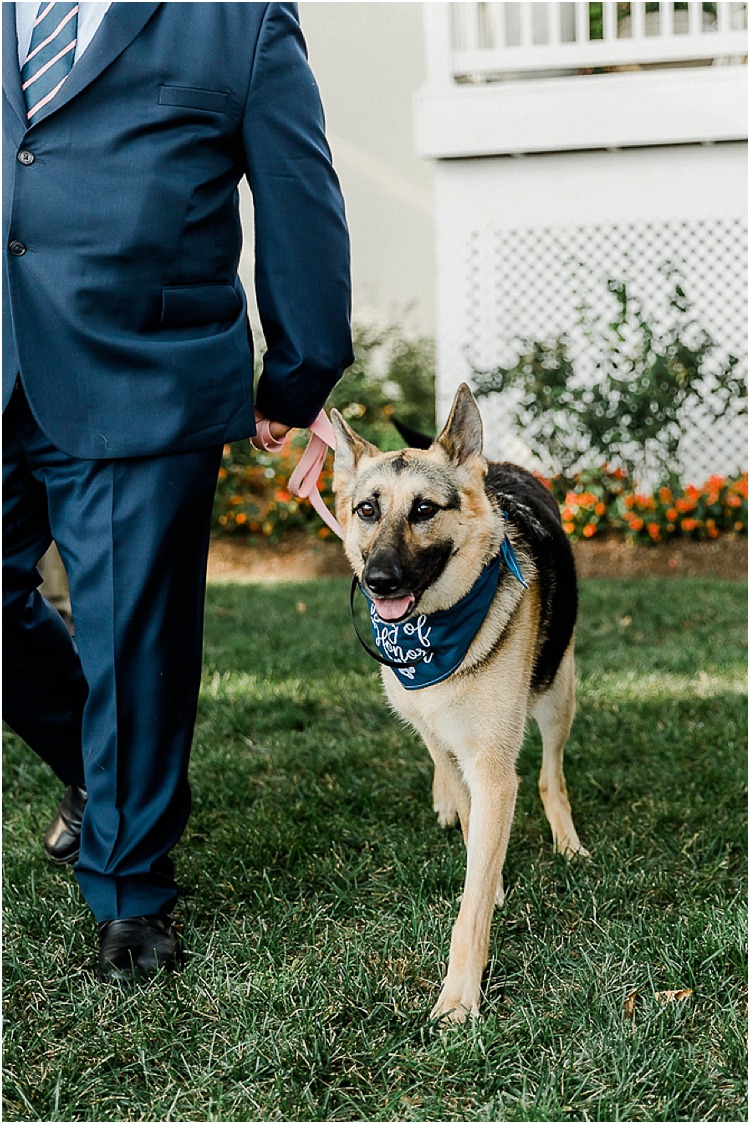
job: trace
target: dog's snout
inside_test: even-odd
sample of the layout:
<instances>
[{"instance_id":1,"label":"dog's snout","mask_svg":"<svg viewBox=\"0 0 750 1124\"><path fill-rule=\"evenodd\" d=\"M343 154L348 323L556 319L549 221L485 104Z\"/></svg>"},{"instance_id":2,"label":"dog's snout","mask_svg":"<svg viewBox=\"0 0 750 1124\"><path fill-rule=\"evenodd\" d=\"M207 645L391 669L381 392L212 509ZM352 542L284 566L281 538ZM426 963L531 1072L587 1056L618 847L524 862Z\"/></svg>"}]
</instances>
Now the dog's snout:
<instances>
[{"instance_id":1,"label":"dog's snout","mask_svg":"<svg viewBox=\"0 0 750 1124\"><path fill-rule=\"evenodd\" d=\"M370 555L366 564L363 576L367 586L373 594L382 597L392 596L402 589L404 575L397 551L391 548L382 548Z\"/></svg>"}]
</instances>

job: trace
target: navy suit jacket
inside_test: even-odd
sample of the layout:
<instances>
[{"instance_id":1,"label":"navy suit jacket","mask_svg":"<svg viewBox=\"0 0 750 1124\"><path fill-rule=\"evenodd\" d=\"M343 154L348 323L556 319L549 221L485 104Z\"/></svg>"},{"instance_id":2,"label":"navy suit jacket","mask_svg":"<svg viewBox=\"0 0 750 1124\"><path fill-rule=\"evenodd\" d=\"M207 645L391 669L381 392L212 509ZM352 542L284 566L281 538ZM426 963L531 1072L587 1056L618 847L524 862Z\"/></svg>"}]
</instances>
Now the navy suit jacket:
<instances>
[{"instance_id":1,"label":"navy suit jacket","mask_svg":"<svg viewBox=\"0 0 750 1124\"><path fill-rule=\"evenodd\" d=\"M87 459L151 455L217 445L253 434L253 356L244 293L237 274L241 243L237 185L246 174L254 197L256 295L267 346L256 402L264 414L292 426L307 426L351 361L349 246L343 204L324 133L323 113L293 3L115 3L56 97L28 127L19 76L13 3L3 3L3 225L5 244L3 409L19 374L41 429L64 452Z\"/></svg>"}]
</instances>

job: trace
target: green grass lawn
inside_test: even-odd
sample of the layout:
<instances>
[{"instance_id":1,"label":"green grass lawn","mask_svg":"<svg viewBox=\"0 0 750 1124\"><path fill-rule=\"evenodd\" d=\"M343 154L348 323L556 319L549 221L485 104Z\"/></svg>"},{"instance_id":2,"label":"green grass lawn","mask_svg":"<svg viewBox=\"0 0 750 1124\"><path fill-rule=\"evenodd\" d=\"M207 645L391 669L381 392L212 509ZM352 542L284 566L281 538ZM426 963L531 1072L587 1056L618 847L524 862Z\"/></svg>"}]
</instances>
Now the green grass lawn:
<instances>
[{"instance_id":1,"label":"green grass lawn","mask_svg":"<svg viewBox=\"0 0 750 1124\"><path fill-rule=\"evenodd\" d=\"M465 866L460 831L441 831L431 811L429 758L421 744L386 710L375 666L359 648L348 622L346 580L271 587L212 587L207 612L206 667L192 767L194 805L189 827L175 855L184 892L179 915L189 956L183 972L127 992L95 983L96 935L70 871L48 867L39 842L61 792L30 752L8 736L5 767L4 1114L6 1120L168 1121L329 1120L689 1121L745 1119L746 587L741 583L654 580L584 582L578 637L579 709L565 761L577 828L593 858L568 864L554 855L535 786L541 746L531 730L518 765L522 781L506 868L507 906L496 913L481 1021L441 1030L427 1020L445 965ZM657 992L693 989L683 1001L662 1003Z\"/></svg>"}]
</instances>

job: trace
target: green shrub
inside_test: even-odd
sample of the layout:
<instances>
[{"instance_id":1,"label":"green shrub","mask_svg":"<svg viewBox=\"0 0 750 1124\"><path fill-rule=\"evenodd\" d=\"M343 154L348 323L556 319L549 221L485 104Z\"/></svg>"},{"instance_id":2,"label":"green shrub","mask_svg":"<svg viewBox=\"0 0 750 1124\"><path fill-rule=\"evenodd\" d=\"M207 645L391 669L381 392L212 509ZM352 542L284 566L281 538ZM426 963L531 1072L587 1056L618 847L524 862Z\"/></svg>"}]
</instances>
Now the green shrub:
<instances>
[{"instance_id":1,"label":"green shrub","mask_svg":"<svg viewBox=\"0 0 750 1124\"><path fill-rule=\"evenodd\" d=\"M723 354L708 333L695 322L682 286L675 281L670 299L670 323L654 328L623 282L609 281L607 286L616 303L613 320L594 323L589 310L581 309L581 325L587 340L587 361L593 361L596 373L592 379L576 369L566 334L550 341L523 341L521 354L512 366L473 371L478 397L514 390L519 396L513 425L542 463L552 463L555 472L570 476L589 464L619 465L632 479L656 478L675 485L681 445L691 426L696 407L712 422L746 411L746 386L737 371L738 358Z\"/></svg>"},{"instance_id":2,"label":"green shrub","mask_svg":"<svg viewBox=\"0 0 750 1124\"><path fill-rule=\"evenodd\" d=\"M403 338L398 326L392 325L384 329L361 327L355 329L355 362L331 394L328 405L337 408L356 429L359 435L384 450L398 449L403 443L392 423L393 415L413 428L431 433L435 432L435 398L434 347L432 341L424 339L412 340Z\"/></svg>"}]
</instances>

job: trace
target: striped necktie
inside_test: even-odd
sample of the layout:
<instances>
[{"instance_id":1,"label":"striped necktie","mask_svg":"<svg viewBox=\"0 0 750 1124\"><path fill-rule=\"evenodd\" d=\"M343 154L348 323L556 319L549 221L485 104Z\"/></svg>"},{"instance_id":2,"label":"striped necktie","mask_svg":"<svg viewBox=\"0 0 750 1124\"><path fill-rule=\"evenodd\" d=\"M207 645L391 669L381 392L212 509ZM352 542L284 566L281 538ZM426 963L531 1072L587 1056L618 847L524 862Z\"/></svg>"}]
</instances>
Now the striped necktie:
<instances>
[{"instance_id":1,"label":"striped necktie","mask_svg":"<svg viewBox=\"0 0 750 1124\"><path fill-rule=\"evenodd\" d=\"M21 81L27 107L27 120L32 121L37 113L55 97L72 68L77 41L78 3L42 2L39 6L33 29L29 50L21 71Z\"/></svg>"}]
</instances>

